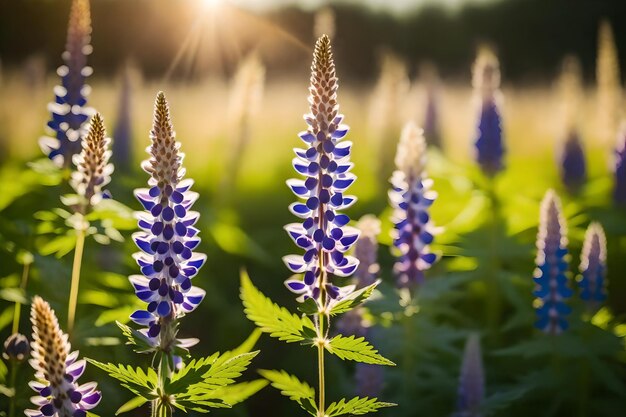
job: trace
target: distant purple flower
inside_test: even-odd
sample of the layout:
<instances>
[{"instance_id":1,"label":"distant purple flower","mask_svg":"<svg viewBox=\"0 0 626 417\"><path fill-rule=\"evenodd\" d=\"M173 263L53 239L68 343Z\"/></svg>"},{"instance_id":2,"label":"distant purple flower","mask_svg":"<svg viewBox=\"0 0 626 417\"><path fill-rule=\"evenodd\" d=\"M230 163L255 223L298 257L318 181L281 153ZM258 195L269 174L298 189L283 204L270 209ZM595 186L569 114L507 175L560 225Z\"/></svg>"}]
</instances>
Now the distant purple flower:
<instances>
[{"instance_id":1,"label":"distant purple flower","mask_svg":"<svg viewBox=\"0 0 626 417\"><path fill-rule=\"evenodd\" d=\"M62 56L65 64L58 68L57 72L61 79L61 86L57 86L54 91L56 97L55 102L48 105L53 117L47 124L54 134L54 137L43 137L40 141L40 145L45 154L59 166L66 168L71 166L73 156L81 151L81 139L84 135L86 128L86 122L94 111L86 106L89 86L85 84L85 79L92 73L92 69L86 65L87 57L91 52L90 38L91 30L91 22L89 0L73 0L70 13L67 36L66 49Z\"/></svg>"},{"instance_id":2,"label":"distant purple flower","mask_svg":"<svg viewBox=\"0 0 626 417\"><path fill-rule=\"evenodd\" d=\"M329 37L323 35L316 43L311 71L311 82L309 99L310 113L304 116L309 128L298 135L306 145L306 149L295 148L296 157L293 161L293 166L305 179L290 179L286 183L296 195L305 201L291 204L290 212L303 219L303 223L291 223L284 227L297 246L305 251L304 255L287 255L283 260L291 271L304 277L295 276L287 280L285 284L293 292L301 295L299 302L312 297L321 308L355 290L353 286L338 287L332 280L333 275L343 277L351 275L358 267L358 260L345 254L356 241L359 235L358 229L347 226L349 216L339 213L353 204L357 198L343 194L356 178L350 171L353 165L349 160L351 142L341 141L348 131L348 126L341 124L343 117L339 112L337 97L338 80L336 76Z\"/></svg>"},{"instance_id":3,"label":"distant purple flower","mask_svg":"<svg viewBox=\"0 0 626 417\"><path fill-rule=\"evenodd\" d=\"M355 283L357 289L365 287L374 283L378 277L380 272L380 267L378 263L378 243L377 238L380 233L381 227L381 223L379 219L372 215L364 215L356 225L360 232L360 236L354 248L353 254L358 259L359 264L353 276Z\"/></svg>"},{"instance_id":4,"label":"distant purple flower","mask_svg":"<svg viewBox=\"0 0 626 417\"><path fill-rule=\"evenodd\" d=\"M147 211L139 213L139 226L143 231L133 234L133 239L141 251L134 255L143 275L134 275L129 278L139 299L148 303L147 310L138 310L131 315L132 321L148 328L144 332L154 346L169 353L174 345L185 347L191 346L193 341L176 339L176 322L181 316L194 310L205 296L204 290L192 286L192 279L206 260L206 255L192 253L200 242L199 231L194 225L198 219L199 213L189 210L199 195L189 190L193 183L192 179L183 179L186 170L182 167L183 154L179 151L180 143L176 142L167 102L162 91L156 98L153 128L150 135L152 143L148 150L151 156L142 165L143 169L150 174L149 189L137 189L134 194Z\"/></svg>"},{"instance_id":5,"label":"distant purple flower","mask_svg":"<svg viewBox=\"0 0 626 417\"><path fill-rule=\"evenodd\" d=\"M2 355L4 359L11 361L19 362L23 362L28 356L30 349L30 345L28 339L23 335L19 333L13 333L5 340L4 345L4 349Z\"/></svg>"},{"instance_id":6,"label":"distant purple flower","mask_svg":"<svg viewBox=\"0 0 626 417\"><path fill-rule=\"evenodd\" d=\"M614 175L614 193L613 191L614 202L621 205L626 205L626 124L620 129L620 133L618 137L618 143L615 154Z\"/></svg>"},{"instance_id":7,"label":"distant purple flower","mask_svg":"<svg viewBox=\"0 0 626 417\"><path fill-rule=\"evenodd\" d=\"M457 412L454 416L461 417L481 417L480 409L484 400L485 383L479 335L473 334L468 337L465 347L461 369L461 374L459 379L457 403Z\"/></svg>"},{"instance_id":8,"label":"distant purple flower","mask_svg":"<svg viewBox=\"0 0 626 417\"><path fill-rule=\"evenodd\" d=\"M357 363L355 367L355 375L356 395L363 397L375 398L380 396L384 386L384 370L381 366L363 363Z\"/></svg>"},{"instance_id":9,"label":"distant purple flower","mask_svg":"<svg viewBox=\"0 0 626 417\"><path fill-rule=\"evenodd\" d=\"M393 244L399 253L394 269L398 288L411 288L424 281L424 270L428 270L436 260L436 255L430 251L429 243L432 243L435 230L428 211L438 194L430 189L433 180L428 179L424 171L426 162L426 146L421 129L409 122L405 127L401 136L395 160L397 169L393 174L391 179L392 189L388 192L391 205L394 209L392 220L394 224Z\"/></svg>"},{"instance_id":10,"label":"distant purple flower","mask_svg":"<svg viewBox=\"0 0 626 417\"><path fill-rule=\"evenodd\" d=\"M569 192L573 193L577 192L586 180L586 166L585 155L582 143L578 134L575 130L572 130L564 143L559 159L559 165L561 180Z\"/></svg>"},{"instance_id":11,"label":"distant purple flower","mask_svg":"<svg viewBox=\"0 0 626 417\"><path fill-rule=\"evenodd\" d=\"M499 105L501 92L499 91L500 79L499 63L495 55L487 50L480 51L473 68L473 83L476 93L476 98L480 106L480 112L477 136L475 140L476 160L485 174L492 177L504 168L503 160L505 149L502 134L502 125Z\"/></svg>"},{"instance_id":12,"label":"distant purple flower","mask_svg":"<svg viewBox=\"0 0 626 417\"><path fill-rule=\"evenodd\" d=\"M568 252L567 248L566 227L559 198L553 190L548 190L541 204L539 232L537 238L537 249L536 268L534 276L536 287L533 293L537 298L535 302L538 319L534 326L544 332L555 335L560 333L568 328L566 317L572 310L566 303L566 299L572 296L572 291L569 287L566 272L568 268L566 257Z\"/></svg>"},{"instance_id":13,"label":"distant purple flower","mask_svg":"<svg viewBox=\"0 0 626 417\"><path fill-rule=\"evenodd\" d=\"M606 263L606 239L604 231L602 227L599 223L591 223L586 231L579 269L581 273L581 278L578 283L580 290L580 296L588 305L591 309L595 309L607 298L605 285Z\"/></svg>"},{"instance_id":14,"label":"distant purple flower","mask_svg":"<svg viewBox=\"0 0 626 417\"><path fill-rule=\"evenodd\" d=\"M101 400L101 393L95 389L98 385L94 382L78 385L77 380L83 373L86 367L85 360L78 360L78 351L70 353L70 346L67 335L60 330L57 318L47 302L38 296L33 299L31 314L33 329L32 358L30 362L35 370L36 381L32 381L29 385L38 395L31 398L37 409L25 410L25 414L30 417L42 417L46 416L65 417L85 417L88 411L95 407Z\"/></svg>"}]
</instances>

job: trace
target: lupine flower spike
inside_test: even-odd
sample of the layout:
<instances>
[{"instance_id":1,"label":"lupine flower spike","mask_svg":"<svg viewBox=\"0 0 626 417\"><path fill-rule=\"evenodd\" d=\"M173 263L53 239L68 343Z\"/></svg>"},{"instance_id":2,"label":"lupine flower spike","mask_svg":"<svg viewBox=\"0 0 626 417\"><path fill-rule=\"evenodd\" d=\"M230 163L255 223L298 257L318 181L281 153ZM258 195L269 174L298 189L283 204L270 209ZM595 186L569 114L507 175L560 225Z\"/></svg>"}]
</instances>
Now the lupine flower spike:
<instances>
[{"instance_id":1,"label":"lupine flower spike","mask_svg":"<svg viewBox=\"0 0 626 417\"><path fill-rule=\"evenodd\" d=\"M572 310L566 303L567 298L571 297L573 291L569 288L566 273L568 266L568 262L566 258L568 252L567 248L566 227L559 198L553 190L548 190L541 204L539 232L537 238L537 249L536 268L534 276L536 287L533 294L537 297L535 301L536 312L538 319L534 326L546 333L557 335L568 328L566 317Z\"/></svg>"},{"instance_id":2,"label":"lupine flower spike","mask_svg":"<svg viewBox=\"0 0 626 417\"><path fill-rule=\"evenodd\" d=\"M488 176L493 176L504 168L503 157L505 152L502 134L501 117L500 111L501 93L499 89L500 83L500 74L498 58L489 49L482 49L479 53L473 67L473 86L475 90L475 100L479 103L480 113L477 136L475 141L476 159L483 172Z\"/></svg>"},{"instance_id":3,"label":"lupine flower spike","mask_svg":"<svg viewBox=\"0 0 626 417\"><path fill-rule=\"evenodd\" d=\"M595 310L607 298L605 277L606 271L606 239L604 231L602 227L599 223L591 223L586 231L579 269L581 274L578 284L580 289L580 296L587 304L590 310Z\"/></svg>"},{"instance_id":4,"label":"lupine flower spike","mask_svg":"<svg viewBox=\"0 0 626 417\"><path fill-rule=\"evenodd\" d=\"M618 53L614 38L612 27L608 20L604 20L600 22L598 33L598 45L596 65L597 99L597 111L598 123L597 130L602 140L609 141L614 135L616 130L619 126L619 122L621 103L621 79Z\"/></svg>"},{"instance_id":5,"label":"lupine flower spike","mask_svg":"<svg viewBox=\"0 0 626 417\"><path fill-rule=\"evenodd\" d=\"M618 144L615 152L614 167L614 182L613 199L616 204L622 205L626 205L626 123L623 123L618 136Z\"/></svg>"},{"instance_id":6,"label":"lupine flower spike","mask_svg":"<svg viewBox=\"0 0 626 417\"><path fill-rule=\"evenodd\" d=\"M480 409L484 400L485 383L481 349L479 335L473 334L468 337L465 347L459 380L456 417L481 417Z\"/></svg>"},{"instance_id":7,"label":"lupine flower spike","mask_svg":"<svg viewBox=\"0 0 626 417\"><path fill-rule=\"evenodd\" d=\"M309 128L298 135L306 145L306 149L295 148L296 157L293 161L293 166L305 179L291 179L286 182L294 193L305 201L291 204L290 209L293 214L303 219L303 223L288 224L285 228L296 244L305 251L304 255L290 255L283 258L287 266L295 274L304 274L303 279L293 278L286 281L287 287L293 292L301 295L299 302L312 297L321 309L353 291L355 287L351 285L340 288L332 280L333 275L343 277L351 275L357 268L358 262L353 256L344 255L356 241L359 234L358 229L347 226L349 216L339 213L356 202L356 197L343 194L356 178L350 171L354 165L349 160L351 141L341 141L348 131L348 126L341 124L343 117L339 112L337 97L338 80L336 76L329 38L323 35L316 43L311 72L309 95L310 113L304 116Z\"/></svg>"},{"instance_id":8,"label":"lupine flower spike","mask_svg":"<svg viewBox=\"0 0 626 417\"><path fill-rule=\"evenodd\" d=\"M128 172L133 161L133 150L132 141L133 137L132 120L132 97L136 82L136 71L129 62L124 67L122 74L121 87L119 92L117 120L113 136L114 140L113 144L114 156L114 160L117 167L123 171Z\"/></svg>"},{"instance_id":9,"label":"lupine flower spike","mask_svg":"<svg viewBox=\"0 0 626 417\"><path fill-rule=\"evenodd\" d=\"M84 198L85 202L88 207L96 205L102 198L109 195L101 189L110 182L114 167L109 161L111 156L110 145L110 138L107 138L103 120L100 114L98 113L92 118L87 135L82 139L82 151L78 154L74 155L73 160L77 170L72 172L70 184L80 196Z\"/></svg>"},{"instance_id":10,"label":"lupine flower spike","mask_svg":"<svg viewBox=\"0 0 626 417\"><path fill-rule=\"evenodd\" d=\"M205 261L207 256L193 252L200 242L197 228L193 227L200 214L190 210L199 195L190 190L194 180L184 178L185 170L182 166L184 155L179 151L180 143L176 141L170 117L168 104L163 93L159 93L156 100L153 127L150 135L152 143L147 150L151 157L142 164L143 169L152 176L148 181L149 189L136 189L135 195L146 211L138 213L140 231L134 234L133 239L141 251L134 255L143 275L134 275L129 278L138 297L148 304L146 309L134 312L130 317L134 322L146 327L143 332L155 350L171 353L177 347L186 348L195 344L197 340L176 339L178 319L195 309L205 296L204 290L193 286L191 281Z\"/></svg>"},{"instance_id":11,"label":"lupine flower spike","mask_svg":"<svg viewBox=\"0 0 626 417\"><path fill-rule=\"evenodd\" d=\"M92 73L92 69L86 65L87 57L91 52L92 48L90 44L91 24L89 0L73 0L70 13L67 36L66 49L62 56L65 64L58 68L57 72L61 79L61 85L55 88L56 101L48 106L53 118L47 123L55 137L43 137L40 141L40 145L44 153L60 167L69 168L72 161L73 156L81 151L81 139L85 132L85 123L94 111L86 106L89 86L85 84L85 79Z\"/></svg>"},{"instance_id":12,"label":"lupine flower spike","mask_svg":"<svg viewBox=\"0 0 626 417\"><path fill-rule=\"evenodd\" d=\"M436 255L430 251L429 246L436 231L428 212L429 208L437 197L437 192L430 190L434 182L425 174L426 156L426 145L422 131L414 123L410 123L405 126L399 142L395 161L396 169L391 178L392 189L388 192L391 205L394 209L392 220L394 224L393 239L393 244L399 254L394 267L398 288L412 288L424 281L424 271L430 268L436 260Z\"/></svg>"},{"instance_id":13,"label":"lupine flower spike","mask_svg":"<svg viewBox=\"0 0 626 417\"><path fill-rule=\"evenodd\" d=\"M85 360L78 360L78 351L69 353L71 348L68 340L68 336L61 331L55 314L46 301L37 296L33 300L31 314L33 329L32 358L30 362L35 370L36 379L29 384L38 395L30 399L38 408L24 411L27 416L34 417L54 416L59 417L86 417L87 411L94 408L101 399L101 393L96 390L97 384L93 382L79 385L77 381L84 371L86 366Z\"/></svg>"},{"instance_id":14,"label":"lupine flower spike","mask_svg":"<svg viewBox=\"0 0 626 417\"><path fill-rule=\"evenodd\" d=\"M576 193L586 181L586 165L585 154L582 143L576 130L571 130L564 144L560 157L559 165L561 179L566 189L571 193Z\"/></svg>"}]
</instances>

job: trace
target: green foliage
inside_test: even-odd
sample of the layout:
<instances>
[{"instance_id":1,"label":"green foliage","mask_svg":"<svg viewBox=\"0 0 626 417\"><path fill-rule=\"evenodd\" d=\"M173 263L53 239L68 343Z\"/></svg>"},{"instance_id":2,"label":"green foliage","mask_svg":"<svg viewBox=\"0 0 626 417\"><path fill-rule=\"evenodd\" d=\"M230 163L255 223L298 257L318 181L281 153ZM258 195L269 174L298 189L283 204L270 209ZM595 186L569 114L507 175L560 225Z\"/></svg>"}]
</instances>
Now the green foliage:
<instances>
[{"instance_id":1,"label":"green foliage","mask_svg":"<svg viewBox=\"0 0 626 417\"><path fill-rule=\"evenodd\" d=\"M325 346L326 350L342 359L352 360L358 362L371 364L395 366L393 362L381 356L363 337L357 338L354 336L345 337L341 335L337 335L330 340Z\"/></svg>"},{"instance_id":2,"label":"green foliage","mask_svg":"<svg viewBox=\"0 0 626 417\"><path fill-rule=\"evenodd\" d=\"M245 315L252 321L264 332L271 336L287 342L297 342L310 341L315 335L314 325L309 318L305 316L301 317L291 313L286 309L274 303L254 286L246 272L242 270L241 277L241 298L243 302Z\"/></svg>"},{"instance_id":3,"label":"green foliage","mask_svg":"<svg viewBox=\"0 0 626 417\"><path fill-rule=\"evenodd\" d=\"M281 391L281 394L288 397L293 401L297 402L304 410L315 416L317 415L317 408L315 402L315 390L305 382L300 381L297 377L293 376L282 370L259 370L259 373L270 382L273 387Z\"/></svg>"},{"instance_id":4,"label":"green foliage","mask_svg":"<svg viewBox=\"0 0 626 417\"><path fill-rule=\"evenodd\" d=\"M344 313L353 309L361 304L371 297L376 287L381 283L380 279L374 283L370 285L355 291L332 305L332 307L329 313L332 317L333 316Z\"/></svg>"},{"instance_id":5,"label":"green foliage","mask_svg":"<svg viewBox=\"0 0 626 417\"><path fill-rule=\"evenodd\" d=\"M150 400L157 398L157 389L158 381L157 374L152 368L148 368L147 373L140 368L134 368L129 365L126 366L121 364L116 365L111 363L105 364L92 359L87 359L90 363L106 372L111 377L119 381L121 385L129 390L134 394Z\"/></svg>"},{"instance_id":6,"label":"green foliage","mask_svg":"<svg viewBox=\"0 0 626 417\"><path fill-rule=\"evenodd\" d=\"M116 321L117 326L121 329L123 334L127 339L126 344L133 346L133 350L138 353L146 353L154 351L154 348L146 336L140 332L126 325Z\"/></svg>"},{"instance_id":7,"label":"green foliage","mask_svg":"<svg viewBox=\"0 0 626 417\"><path fill-rule=\"evenodd\" d=\"M329 405L326 410L326 415L329 417L333 417L347 414L354 415L361 415L376 411L381 408L391 407L396 405L396 404L384 402L379 402L377 398L359 397L355 397L346 402L346 400L342 399L338 402L334 402Z\"/></svg>"}]
</instances>

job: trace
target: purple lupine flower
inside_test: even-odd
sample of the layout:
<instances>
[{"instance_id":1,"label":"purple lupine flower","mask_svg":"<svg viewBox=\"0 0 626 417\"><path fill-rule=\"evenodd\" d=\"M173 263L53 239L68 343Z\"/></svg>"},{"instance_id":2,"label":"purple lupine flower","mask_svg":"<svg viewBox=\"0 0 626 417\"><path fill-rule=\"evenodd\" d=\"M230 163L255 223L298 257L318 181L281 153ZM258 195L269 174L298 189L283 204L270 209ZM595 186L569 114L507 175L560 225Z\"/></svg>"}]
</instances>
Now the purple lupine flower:
<instances>
[{"instance_id":1,"label":"purple lupine flower","mask_svg":"<svg viewBox=\"0 0 626 417\"><path fill-rule=\"evenodd\" d=\"M487 50L480 50L473 68L473 83L476 94L476 99L480 104L480 113L477 136L475 140L476 160L485 174L492 177L504 168L503 159L505 149L502 134L500 108L501 94L499 90L500 80L499 62L494 54Z\"/></svg>"},{"instance_id":2,"label":"purple lupine flower","mask_svg":"<svg viewBox=\"0 0 626 417\"><path fill-rule=\"evenodd\" d=\"M606 239L604 231L600 224L595 222L590 224L586 232L583 247L579 269L581 273L581 278L578 283L580 290L580 297L588 304L589 308L593 310L607 298L605 285L606 263Z\"/></svg>"},{"instance_id":3,"label":"purple lupine flower","mask_svg":"<svg viewBox=\"0 0 626 417\"><path fill-rule=\"evenodd\" d=\"M578 134L575 130L571 130L563 146L559 159L560 177L567 190L571 193L577 192L586 180L586 166L585 155L582 143Z\"/></svg>"},{"instance_id":4,"label":"purple lupine flower","mask_svg":"<svg viewBox=\"0 0 626 417\"><path fill-rule=\"evenodd\" d=\"M62 56L65 64L58 68L57 72L61 79L61 85L55 88L55 101L48 106L52 116L48 124L55 137L44 137L40 139L40 145L44 153L59 166L66 168L70 167L73 156L81 151L81 139L85 132L85 123L94 111L86 106L89 86L85 84L85 79L92 73L92 69L86 65L87 57L91 52L92 48L90 44L91 22L89 0L73 0L70 13L67 36L66 49Z\"/></svg>"},{"instance_id":5,"label":"purple lupine flower","mask_svg":"<svg viewBox=\"0 0 626 417\"><path fill-rule=\"evenodd\" d=\"M305 251L304 255L288 255L282 259L291 271L304 277L292 277L284 283L294 293L301 294L300 302L312 297L321 308L355 290L353 286L338 287L332 280L331 275L345 277L353 273L358 265L358 260L345 254L358 239L359 233L356 228L348 227L349 216L339 213L356 202L356 197L343 194L356 178L350 171L353 165L349 160L351 141L341 141L348 131L348 126L341 124L344 116L338 113L337 92L338 84L329 38L324 35L316 42L311 72L309 95L310 113L303 116L310 128L298 134L308 148L295 148L296 157L293 161L293 166L305 179L291 179L286 182L294 193L305 201L290 204L290 212L303 219L303 223L291 223L284 227L297 246Z\"/></svg>"},{"instance_id":6,"label":"purple lupine flower","mask_svg":"<svg viewBox=\"0 0 626 417\"><path fill-rule=\"evenodd\" d=\"M613 198L615 203L622 205L626 205L626 124L624 124L620 130L618 138L618 144L615 152L614 173L614 183Z\"/></svg>"},{"instance_id":7,"label":"purple lupine flower","mask_svg":"<svg viewBox=\"0 0 626 417\"><path fill-rule=\"evenodd\" d=\"M559 198L553 190L548 190L543 199L541 205L539 230L537 238L537 252L536 263L537 267L534 274L534 279L536 286L533 295L538 298L535 300L537 319L535 326L544 332L554 335L560 333L568 328L566 317L572 310L566 303L566 299L572 296L572 291L569 287L566 272L569 266L566 257L568 252L567 248L566 227Z\"/></svg>"},{"instance_id":8,"label":"purple lupine flower","mask_svg":"<svg viewBox=\"0 0 626 417\"><path fill-rule=\"evenodd\" d=\"M151 157L142 164L143 169L151 175L148 189L136 189L135 195L146 211L138 213L140 231L132 236L141 251L134 255L143 275L134 275L129 278L138 297L148 304L146 310L135 311L130 317L134 322L148 328L143 331L153 346L165 352L170 352L174 346L189 347L195 341L176 339L177 319L194 310L205 296L205 291L192 285L192 279L206 260L206 255L192 252L200 244L199 231L194 225L198 219L199 213L189 210L199 195L189 190L194 180L184 178L185 170L182 166L184 155L179 151L180 143L176 141L165 96L161 91L156 98L153 127L150 134L152 145L146 149Z\"/></svg>"},{"instance_id":9,"label":"purple lupine flower","mask_svg":"<svg viewBox=\"0 0 626 417\"><path fill-rule=\"evenodd\" d=\"M88 411L95 407L101 400L101 393L96 390L97 386L95 382L78 385L77 380L83 373L86 367L86 360L78 360L78 351L70 353L71 347L68 341L68 336L61 331L55 314L48 303L37 295L33 300L31 312L31 320L33 327L32 357L30 363L35 370L36 380L29 383L30 387L39 394L30 399L38 408L24 411L27 416L34 417L54 416L59 417L85 417Z\"/></svg>"},{"instance_id":10,"label":"purple lupine flower","mask_svg":"<svg viewBox=\"0 0 626 417\"><path fill-rule=\"evenodd\" d=\"M4 345L4 349L2 355L4 359L10 361L14 361L18 363L23 362L28 356L30 349L30 345L28 340L25 336L17 332L12 334L5 340Z\"/></svg>"},{"instance_id":11,"label":"purple lupine flower","mask_svg":"<svg viewBox=\"0 0 626 417\"><path fill-rule=\"evenodd\" d=\"M72 172L70 184L80 196L84 198L87 206L93 206L108 194L101 189L110 182L114 167L109 161L111 154L111 150L109 149L110 139L106 137L106 131L104 126L104 122L100 114L96 113L92 119L87 134L82 140L82 148L81 152L73 156L73 162L76 166L76 170Z\"/></svg>"},{"instance_id":12,"label":"purple lupine flower","mask_svg":"<svg viewBox=\"0 0 626 417\"><path fill-rule=\"evenodd\" d=\"M485 387L484 372L479 335L473 334L468 337L466 344L462 362L458 388L457 409L456 417L481 417L480 409L485 395Z\"/></svg>"},{"instance_id":13,"label":"purple lupine flower","mask_svg":"<svg viewBox=\"0 0 626 417\"><path fill-rule=\"evenodd\" d=\"M433 240L435 229L428 211L438 194L430 189L433 183L427 176L425 172L426 158L426 146L422 131L414 123L408 123L403 130L398 146L395 162L397 168L391 178L392 188L389 192L390 205L394 208L392 219L394 224L393 239L393 244L399 254L394 267L398 288L412 288L424 281L424 271L430 268L436 260L436 255L430 251L429 245Z\"/></svg>"}]
</instances>

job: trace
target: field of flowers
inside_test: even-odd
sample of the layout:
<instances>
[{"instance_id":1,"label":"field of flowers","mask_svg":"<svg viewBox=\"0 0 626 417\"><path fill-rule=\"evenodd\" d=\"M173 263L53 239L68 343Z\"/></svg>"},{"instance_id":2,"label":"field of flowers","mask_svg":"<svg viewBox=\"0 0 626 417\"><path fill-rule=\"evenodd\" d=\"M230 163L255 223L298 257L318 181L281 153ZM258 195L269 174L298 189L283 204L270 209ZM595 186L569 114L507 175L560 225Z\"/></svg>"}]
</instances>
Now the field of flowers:
<instances>
[{"instance_id":1,"label":"field of flowers","mask_svg":"<svg viewBox=\"0 0 626 417\"><path fill-rule=\"evenodd\" d=\"M381 56L378 83L366 86L342 76L341 60L333 51L333 12L320 10L310 47L311 71L272 78L258 53L243 57L230 82L211 77L187 82L144 80L138 67L130 62L115 80L100 76L89 67L92 31L89 0L72 0L62 67L48 76L34 65L0 72L0 336L4 343L0 371L0 416L197 415L210 411L216 415L255 416L312 415L318 417L378 413L383 416L623 416L626 398L626 127L620 126L624 105L616 48L609 22L599 22L596 83L586 86L576 57L565 58L560 76L552 85L510 86L502 78L498 58L488 46L479 48L466 82L441 79L431 63L410 78L403 59L390 52Z\"/></svg>"}]
</instances>

